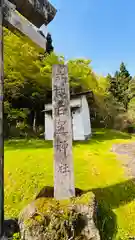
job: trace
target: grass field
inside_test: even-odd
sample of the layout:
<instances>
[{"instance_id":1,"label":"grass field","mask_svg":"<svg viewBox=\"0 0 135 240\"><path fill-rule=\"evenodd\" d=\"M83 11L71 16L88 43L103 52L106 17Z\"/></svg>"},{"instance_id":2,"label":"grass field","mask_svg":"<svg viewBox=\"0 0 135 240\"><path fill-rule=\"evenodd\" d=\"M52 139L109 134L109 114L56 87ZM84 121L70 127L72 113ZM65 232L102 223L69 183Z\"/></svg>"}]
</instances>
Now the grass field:
<instances>
[{"instance_id":1,"label":"grass field","mask_svg":"<svg viewBox=\"0 0 135 240\"><path fill-rule=\"evenodd\" d=\"M75 183L77 187L86 190L91 190L94 192L99 203L99 209L98 216L100 221L98 223L102 236L104 240L114 239L121 240L126 240L135 235L135 186L132 178L127 178L121 161L117 160L117 157L110 150L113 143L135 141L135 138L123 133L116 132L109 130L101 130L96 132L91 140L85 143L74 143L73 151L74 159ZM40 140L11 140L6 142L5 143L5 213L6 217L16 217L22 208L34 199L34 198L45 185L53 186L53 154L52 143Z\"/></svg>"}]
</instances>

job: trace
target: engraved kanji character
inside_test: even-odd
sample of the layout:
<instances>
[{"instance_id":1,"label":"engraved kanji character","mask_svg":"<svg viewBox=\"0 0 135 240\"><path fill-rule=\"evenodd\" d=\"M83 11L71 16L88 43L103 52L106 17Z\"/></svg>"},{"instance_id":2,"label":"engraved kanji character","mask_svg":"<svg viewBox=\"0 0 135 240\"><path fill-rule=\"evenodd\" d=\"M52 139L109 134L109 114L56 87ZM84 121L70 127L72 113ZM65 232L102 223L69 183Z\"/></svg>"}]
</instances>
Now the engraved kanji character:
<instances>
[{"instance_id":1,"label":"engraved kanji character","mask_svg":"<svg viewBox=\"0 0 135 240\"><path fill-rule=\"evenodd\" d=\"M67 114L67 107L63 106L59 106L55 108L55 116L58 116Z\"/></svg>"},{"instance_id":2,"label":"engraved kanji character","mask_svg":"<svg viewBox=\"0 0 135 240\"><path fill-rule=\"evenodd\" d=\"M60 99L58 98L64 98L66 96L66 92L65 88L61 87L55 86L53 90L55 92L54 96L56 100L56 98Z\"/></svg>"},{"instance_id":3,"label":"engraved kanji character","mask_svg":"<svg viewBox=\"0 0 135 240\"><path fill-rule=\"evenodd\" d=\"M62 162L59 166L59 171L64 174L67 173L69 173L69 171L70 173L69 168L67 164L62 164Z\"/></svg>"},{"instance_id":4,"label":"engraved kanji character","mask_svg":"<svg viewBox=\"0 0 135 240\"><path fill-rule=\"evenodd\" d=\"M55 146L58 151L59 149L59 151L64 153L64 157L67 157L67 152L68 144L67 140L61 141L59 137L56 138L56 142Z\"/></svg>"},{"instance_id":5,"label":"engraved kanji character","mask_svg":"<svg viewBox=\"0 0 135 240\"><path fill-rule=\"evenodd\" d=\"M65 126L67 122L68 121L62 121L58 120L56 123L56 132L59 133L65 133Z\"/></svg>"}]
</instances>

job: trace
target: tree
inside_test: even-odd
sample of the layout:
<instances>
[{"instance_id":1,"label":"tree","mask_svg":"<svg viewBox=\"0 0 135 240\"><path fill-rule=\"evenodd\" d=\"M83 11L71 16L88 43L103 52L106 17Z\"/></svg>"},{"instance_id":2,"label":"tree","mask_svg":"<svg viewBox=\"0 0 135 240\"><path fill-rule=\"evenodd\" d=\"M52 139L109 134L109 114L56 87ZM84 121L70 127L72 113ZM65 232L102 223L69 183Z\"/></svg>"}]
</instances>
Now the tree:
<instances>
[{"instance_id":1,"label":"tree","mask_svg":"<svg viewBox=\"0 0 135 240\"><path fill-rule=\"evenodd\" d=\"M31 94L32 96L33 92L38 90L39 92L39 84L37 84L38 80L41 76L40 75L40 69L38 65L38 57L39 53L38 49L36 49L31 45L29 43L25 42L25 38L21 37L18 37L7 30L5 28L4 33L5 46L4 50L5 64L4 63L5 73L4 77L5 87L5 93L4 91L5 96L5 100L9 102L12 106L14 108L27 108L31 109L31 106L33 106L33 101L34 95L31 100ZM43 89L40 86L41 90ZM35 86L36 86L36 90L35 90Z\"/></svg>"},{"instance_id":2,"label":"tree","mask_svg":"<svg viewBox=\"0 0 135 240\"><path fill-rule=\"evenodd\" d=\"M128 105L128 115L133 125L134 124L135 126L135 97L133 97L130 101Z\"/></svg>"},{"instance_id":3,"label":"tree","mask_svg":"<svg viewBox=\"0 0 135 240\"><path fill-rule=\"evenodd\" d=\"M126 68L125 64L122 62L120 66L120 70L118 78L119 86L118 84L119 88L119 99L122 103L123 101L123 103L127 110L128 103L129 101L128 94L128 90L129 84L132 78L130 74Z\"/></svg>"},{"instance_id":4,"label":"tree","mask_svg":"<svg viewBox=\"0 0 135 240\"><path fill-rule=\"evenodd\" d=\"M91 61L89 60L82 59L79 59L75 60L70 60L68 63L69 79L70 87L70 91L73 93L83 91L90 90L94 91L98 86L96 75L93 72L91 67L90 66Z\"/></svg>"},{"instance_id":5,"label":"tree","mask_svg":"<svg viewBox=\"0 0 135 240\"><path fill-rule=\"evenodd\" d=\"M113 77L110 75L108 75L108 79L110 83L110 88L109 90L114 97L115 99L116 97L117 101L123 103L126 109L127 109L128 104L129 100L128 95L128 90L129 84L132 78L130 74L126 68L125 64L122 62L120 66L120 70L115 73L114 77Z\"/></svg>"},{"instance_id":6,"label":"tree","mask_svg":"<svg viewBox=\"0 0 135 240\"><path fill-rule=\"evenodd\" d=\"M126 83L128 84L131 79L131 78L130 74L126 68L125 64L122 62L120 66L120 69L119 76L122 77L122 78L127 80ZM128 86L128 85L127 84L127 86Z\"/></svg>"},{"instance_id":7,"label":"tree","mask_svg":"<svg viewBox=\"0 0 135 240\"><path fill-rule=\"evenodd\" d=\"M119 97L118 98L119 94L119 89L118 84L119 86L118 75L119 75L118 71L116 71L114 76L112 76L109 74L108 73L107 79L109 82L109 90L114 98L118 99Z\"/></svg>"},{"instance_id":8,"label":"tree","mask_svg":"<svg viewBox=\"0 0 135 240\"><path fill-rule=\"evenodd\" d=\"M15 115L17 120L19 114L18 109L28 109L30 113L26 112L27 117L25 119L30 126L33 126L34 131L36 131L36 127L41 124L44 124L44 115L42 111L46 102L51 101L52 87L52 68L53 64L64 64L65 60L63 56L57 56L53 51L51 35L48 34L48 47L47 45L48 52L46 54L30 42L26 42L23 36L18 37L5 29L4 34L5 46L4 50L5 64L5 73L4 77L5 85L4 91L5 97L5 112L10 111L10 116ZM97 120L98 126L100 121L104 121L104 126L113 126L116 115L125 114L125 112L128 107L128 103L135 95L135 79L132 79L123 62L119 70L113 76L109 75L106 77L96 75L91 68L91 61L84 59L76 59L74 60L69 60L68 63L69 80L70 86L70 92L73 93L91 90L93 93L93 98L88 99L91 111L94 121Z\"/></svg>"},{"instance_id":9,"label":"tree","mask_svg":"<svg viewBox=\"0 0 135 240\"><path fill-rule=\"evenodd\" d=\"M135 77L133 78L132 79L129 83L128 92L128 96L130 100L135 97Z\"/></svg>"},{"instance_id":10,"label":"tree","mask_svg":"<svg viewBox=\"0 0 135 240\"><path fill-rule=\"evenodd\" d=\"M44 105L46 101L48 96L48 92L51 91L52 73L52 64L63 63L63 57L56 56L53 52L49 54L44 54L44 52L40 50L30 43L25 41L25 37L19 37L13 34L6 29L4 29L4 37L5 45L4 52L5 62L4 66L5 70L5 74L4 78L5 86L4 91L5 101L11 105L11 108L18 109L23 108L21 109L28 108L30 111L30 115L28 121L29 121L29 125L33 126L33 129L36 130L36 126L44 122L44 117L42 111L44 109ZM13 114L17 113L17 109ZM48 42L49 40L49 34L48 36ZM49 45L51 51L51 45Z\"/></svg>"},{"instance_id":11,"label":"tree","mask_svg":"<svg viewBox=\"0 0 135 240\"><path fill-rule=\"evenodd\" d=\"M47 40L46 47L46 51L49 55L52 51L53 53L54 48L52 44L52 38L50 33L48 33L47 36L46 40Z\"/></svg>"}]
</instances>

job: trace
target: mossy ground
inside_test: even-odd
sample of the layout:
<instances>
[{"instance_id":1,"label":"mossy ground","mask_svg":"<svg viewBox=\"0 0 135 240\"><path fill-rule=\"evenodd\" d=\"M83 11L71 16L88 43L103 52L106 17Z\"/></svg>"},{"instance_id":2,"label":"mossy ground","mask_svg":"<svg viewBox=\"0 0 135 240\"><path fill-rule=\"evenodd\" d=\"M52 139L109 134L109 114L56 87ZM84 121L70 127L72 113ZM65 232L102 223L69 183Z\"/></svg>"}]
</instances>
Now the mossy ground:
<instances>
[{"instance_id":1,"label":"mossy ground","mask_svg":"<svg viewBox=\"0 0 135 240\"><path fill-rule=\"evenodd\" d=\"M135 188L134 179L126 177L122 162L118 160L116 155L110 151L113 144L118 142L118 143L135 141L135 138L123 133L107 130L98 130L91 140L85 143L75 142L73 149L74 161L75 181L76 187L85 190L92 190L96 196L99 203L99 208L100 210L98 214L100 219L99 226L104 240L110 239L125 240L129 239L129 237L135 236ZM44 186L53 186L53 153L52 144L53 143L39 140L12 140L5 142L5 215L8 217L16 217L19 213L28 203L32 201Z\"/></svg>"}]
</instances>

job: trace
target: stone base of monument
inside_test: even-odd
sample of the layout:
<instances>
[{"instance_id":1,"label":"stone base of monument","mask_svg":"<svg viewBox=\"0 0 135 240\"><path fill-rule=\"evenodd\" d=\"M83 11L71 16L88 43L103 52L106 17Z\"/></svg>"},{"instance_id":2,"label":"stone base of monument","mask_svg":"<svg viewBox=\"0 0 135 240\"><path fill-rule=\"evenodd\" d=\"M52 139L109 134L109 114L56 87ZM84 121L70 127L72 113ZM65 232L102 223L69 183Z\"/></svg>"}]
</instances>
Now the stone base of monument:
<instances>
[{"instance_id":1,"label":"stone base of monument","mask_svg":"<svg viewBox=\"0 0 135 240\"><path fill-rule=\"evenodd\" d=\"M30 204L20 213L19 220L19 225L22 239L25 240L68 240L100 240L99 232L95 224L96 210L96 204L95 197L92 192L88 192L76 197L69 200L56 201L54 198L40 196Z\"/></svg>"}]
</instances>

